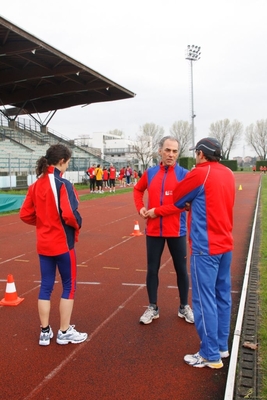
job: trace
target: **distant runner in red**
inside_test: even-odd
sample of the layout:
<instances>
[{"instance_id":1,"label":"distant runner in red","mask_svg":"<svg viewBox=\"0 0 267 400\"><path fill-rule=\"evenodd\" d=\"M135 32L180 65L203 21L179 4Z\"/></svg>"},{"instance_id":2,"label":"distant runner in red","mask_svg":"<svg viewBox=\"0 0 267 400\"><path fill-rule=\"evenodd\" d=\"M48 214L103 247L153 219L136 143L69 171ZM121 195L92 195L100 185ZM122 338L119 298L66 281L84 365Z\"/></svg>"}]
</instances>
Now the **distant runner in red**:
<instances>
[{"instance_id":1,"label":"distant runner in red","mask_svg":"<svg viewBox=\"0 0 267 400\"><path fill-rule=\"evenodd\" d=\"M109 171L108 169L109 173L109 182L110 192L111 192L115 193L115 189L116 173L116 168L112 165L114 164L110 164Z\"/></svg>"},{"instance_id":2,"label":"distant runner in red","mask_svg":"<svg viewBox=\"0 0 267 400\"><path fill-rule=\"evenodd\" d=\"M109 177L109 173L106 167L104 167L103 170L103 189L108 188L109 188L108 181Z\"/></svg>"},{"instance_id":3,"label":"distant runner in red","mask_svg":"<svg viewBox=\"0 0 267 400\"><path fill-rule=\"evenodd\" d=\"M94 193L95 192L96 182L96 178L95 174L96 164L91 164L93 165L89 168L88 168L87 172L90 179L90 193Z\"/></svg>"}]
</instances>

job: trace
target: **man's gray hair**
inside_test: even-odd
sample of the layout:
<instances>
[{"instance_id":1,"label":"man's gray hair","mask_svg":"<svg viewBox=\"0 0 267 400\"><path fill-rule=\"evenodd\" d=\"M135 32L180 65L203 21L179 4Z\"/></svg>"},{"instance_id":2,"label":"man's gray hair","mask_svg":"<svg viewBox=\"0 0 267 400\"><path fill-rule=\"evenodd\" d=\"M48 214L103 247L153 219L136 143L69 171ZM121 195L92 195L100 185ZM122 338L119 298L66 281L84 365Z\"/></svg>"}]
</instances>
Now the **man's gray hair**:
<instances>
[{"instance_id":1,"label":"man's gray hair","mask_svg":"<svg viewBox=\"0 0 267 400\"><path fill-rule=\"evenodd\" d=\"M173 136L166 136L162 138L159 142L159 148L162 149L164 145L164 142L167 140L176 141L178 144L179 147L179 141Z\"/></svg>"}]
</instances>

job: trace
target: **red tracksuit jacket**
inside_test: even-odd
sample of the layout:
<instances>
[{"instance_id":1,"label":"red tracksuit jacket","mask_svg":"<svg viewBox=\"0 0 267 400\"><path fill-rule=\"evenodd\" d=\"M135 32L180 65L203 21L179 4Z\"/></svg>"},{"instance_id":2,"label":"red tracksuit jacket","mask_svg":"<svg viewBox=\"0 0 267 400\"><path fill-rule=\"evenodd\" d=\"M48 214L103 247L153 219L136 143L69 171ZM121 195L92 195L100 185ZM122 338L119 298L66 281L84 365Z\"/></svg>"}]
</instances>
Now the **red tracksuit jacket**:
<instances>
[{"instance_id":1,"label":"red tracksuit jacket","mask_svg":"<svg viewBox=\"0 0 267 400\"><path fill-rule=\"evenodd\" d=\"M26 197L20 211L20 217L22 221L28 224L36 226L37 238L37 254L50 256L59 255L67 252L73 248L75 243L78 239L78 234L82 223L82 219L78 211L78 196L72 184L61 176L61 172L56 168L50 166L46 174L38 178L36 182L29 187Z\"/></svg>"},{"instance_id":2,"label":"red tracksuit jacket","mask_svg":"<svg viewBox=\"0 0 267 400\"><path fill-rule=\"evenodd\" d=\"M148 192L148 202L147 209L167 205L172 208L173 212L172 215L166 215L166 216L153 219L147 218L146 233L149 236L172 237L186 236L186 214L174 206L173 191L177 184L185 177L188 172L187 170L175 164L174 166L165 166L161 164L160 165L147 169L134 187L134 200L138 213L144 205L143 198L146 189Z\"/></svg>"}]
</instances>

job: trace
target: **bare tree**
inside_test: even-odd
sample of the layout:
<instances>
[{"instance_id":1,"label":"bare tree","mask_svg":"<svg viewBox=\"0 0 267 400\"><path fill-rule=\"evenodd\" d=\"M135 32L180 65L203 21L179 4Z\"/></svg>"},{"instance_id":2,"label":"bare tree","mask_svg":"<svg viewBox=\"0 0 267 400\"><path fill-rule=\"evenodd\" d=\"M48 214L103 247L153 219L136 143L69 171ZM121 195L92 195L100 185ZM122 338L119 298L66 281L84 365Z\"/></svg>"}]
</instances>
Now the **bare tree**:
<instances>
[{"instance_id":1,"label":"bare tree","mask_svg":"<svg viewBox=\"0 0 267 400\"><path fill-rule=\"evenodd\" d=\"M170 131L171 135L177 139L179 143L180 152L179 153L179 157L182 157L187 150L190 145L191 141L191 126L188 121L183 121L182 120L174 122L170 129Z\"/></svg>"},{"instance_id":2,"label":"bare tree","mask_svg":"<svg viewBox=\"0 0 267 400\"><path fill-rule=\"evenodd\" d=\"M267 152L267 120L259 120L254 124L252 124L247 127L245 135L246 139L248 145L252 146L258 156L259 156L260 160L266 160Z\"/></svg>"},{"instance_id":3,"label":"bare tree","mask_svg":"<svg viewBox=\"0 0 267 400\"><path fill-rule=\"evenodd\" d=\"M137 138L136 144L133 146L135 153L137 159L141 162L143 171L149 167L153 162L154 154L152 147L152 137L150 136L139 135Z\"/></svg>"},{"instance_id":4,"label":"bare tree","mask_svg":"<svg viewBox=\"0 0 267 400\"><path fill-rule=\"evenodd\" d=\"M144 170L145 169L154 162L156 162L158 158L158 144L160 140L164 135L164 131L163 127L161 127L153 123L145 123L140 129L140 133L137 137L136 146L135 144L134 149L137 159L141 161Z\"/></svg>"},{"instance_id":5,"label":"bare tree","mask_svg":"<svg viewBox=\"0 0 267 400\"><path fill-rule=\"evenodd\" d=\"M227 160L229 159L230 151L235 148L242 135L243 131L243 126L241 122L235 120L231 123L229 119L224 119L210 125L210 135L215 138L220 142L222 149L222 158Z\"/></svg>"},{"instance_id":6,"label":"bare tree","mask_svg":"<svg viewBox=\"0 0 267 400\"><path fill-rule=\"evenodd\" d=\"M158 148L158 144L164 134L164 130L163 127L161 127L153 123L147 123L140 127L141 135L145 137L152 137L152 150L155 152L157 152Z\"/></svg>"}]
</instances>

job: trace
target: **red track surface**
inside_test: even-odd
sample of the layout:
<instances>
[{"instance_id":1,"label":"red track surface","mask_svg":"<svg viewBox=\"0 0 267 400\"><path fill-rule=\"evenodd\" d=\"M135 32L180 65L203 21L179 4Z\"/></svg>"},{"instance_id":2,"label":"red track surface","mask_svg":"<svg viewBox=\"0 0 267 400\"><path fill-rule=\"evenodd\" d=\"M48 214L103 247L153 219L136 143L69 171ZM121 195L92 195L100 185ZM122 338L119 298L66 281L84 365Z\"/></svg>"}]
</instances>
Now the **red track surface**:
<instances>
[{"instance_id":1,"label":"red track surface","mask_svg":"<svg viewBox=\"0 0 267 400\"><path fill-rule=\"evenodd\" d=\"M228 367L228 360L222 369L218 370L192 368L183 362L183 355L199 351L199 340L194 326L177 317L178 299L174 270L167 249L163 253L160 275L159 300L160 318L147 326L139 325L139 319L147 304L147 295L145 286L146 266L145 236L135 237L129 235L133 232L135 221L139 221L140 231L144 231L144 221L137 215L130 192L93 200L80 203L80 211L83 217L83 225L79 242L76 247L78 260L78 284L72 321L80 331L87 331L90 339L82 344L59 346L53 338L49 347L38 346L39 322L37 311L37 299L39 288L39 265L35 244L35 228L22 223L16 215L1 217L0 234L0 300L5 294L7 274L13 274L18 295L26 299L16 307L0 307L1 322L0 373L1 390L0 399L24 400L28 399L49 400L123 399L176 400L223 400ZM235 236L235 247L232 268L233 311L232 324L233 330L240 295L260 174L236 174ZM60 284L56 284L52 299L51 325L56 335L59 322L58 305L61 289Z\"/></svg>"}]
</instances>

